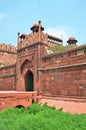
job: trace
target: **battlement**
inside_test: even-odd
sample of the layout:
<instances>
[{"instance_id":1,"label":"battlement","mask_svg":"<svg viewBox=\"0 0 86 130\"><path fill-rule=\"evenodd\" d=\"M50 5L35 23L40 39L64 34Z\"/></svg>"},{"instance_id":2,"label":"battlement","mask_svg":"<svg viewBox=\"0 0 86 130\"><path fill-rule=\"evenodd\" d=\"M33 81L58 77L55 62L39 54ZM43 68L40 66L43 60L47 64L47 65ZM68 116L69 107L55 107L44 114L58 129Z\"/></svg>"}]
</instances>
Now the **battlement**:
<instances>
[{"instance_id":1,"label":"battlement","mask_svg":"<svg viewBox=\"0 0 86 130\"><path fill-rule=\"evenodd\" d=\"M0 51L8 52L12 52L13 53L17 52L17 47L10 45L8 45L4 43L0 43Z\"/></svg>"},{"instance_id":2,"label":"battlement","mask_svg":"<svg viewBox=\"0 0 86 130\"><path fill-rule=\"evenodd\" d=\"M39 42L38 38L39 40L39 33L38 32L36 33L32 33L28 35L24 34L19 35L18 45L18 49L25 47L25 46L33 44ZM43 34L45 33L41 32L41 39L40 37L41 42L42 42L49 46L55 46L57 43L57 45L61 45L62 44L62 40L60 38L52 36L48 34Z\"/></svg>"},{"instance_id":3,"label":"battlement","mask_svg":"<svg viewBox=\"0 0 86 130\"><path fill-rule=\"evenodd\" d=\"M52 68L58 67L56 68L63 66L68 66L66 67L73 65L78 64L76 65L81 65L85 63L86 65L86 45L81 45L83 46L78 46L78 47L67 50L62 52L63 51L59 52L53 53L46 55L42 56L42 68L46 68L48 65L48 69L50 66L51 68L54 67Z\"/></svg>"},{"instance_id":4,"label":"battlement","mask_svg":"<svg viewBox=\"0 0 86 130\"><path fill-rule=\"evenodd\" d=\"M43 31L44 29L41 24L40 21L38 23L34 24L32 28L31 27L32 33L27 35L28 34L23 33L23 34L18 33L18 49L22 48L29 45L39 42L43 42L44 43L48 46L55 46L57 44L58 45L62 45L63 42L62 39L59 38L48 34L46 33L47 34L43 33Z\"/></svg>"}]
</instances>

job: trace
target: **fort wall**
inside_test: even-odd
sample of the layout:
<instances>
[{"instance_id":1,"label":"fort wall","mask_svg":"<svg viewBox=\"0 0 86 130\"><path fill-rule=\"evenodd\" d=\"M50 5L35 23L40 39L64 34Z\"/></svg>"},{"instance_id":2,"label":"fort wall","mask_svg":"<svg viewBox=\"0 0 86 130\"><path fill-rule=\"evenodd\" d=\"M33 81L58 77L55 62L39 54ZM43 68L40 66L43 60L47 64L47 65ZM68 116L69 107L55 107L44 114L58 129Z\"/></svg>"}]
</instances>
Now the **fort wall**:
<instances>
[{"instance_id":1,"label":"fort wall","mask_svg":"<svg viewBox=\"0 0 86 130\"><path fill-rule=\"evenodd\" d=\"M49 94L54 96L56 95L71 96L86 96L86 63L85 65L77 66L66 67L60 68L60 67L56 69L57 68L48 70L43 70L41 74L41 83L42 89L41 87L43 95Z\"/></svg>"},{"instance_id":2,"label":"fort wall","mask_svg":"<svg viewBox=\"0 0 86 130\"><path fill-rule=\"evenodd\" d=\"M15 90L16 88L16 69L14 68L16 68L15 64L13 65L2 67L0 69L0 91L4 91Z\"/></svg>"},{"instance_id":3,"label":"fort wall","mask_svg":"<svg viewBox=\"0 0 86 130\"><path fill-rule=\"evenodd\" d=\"M17 57L17 48L13 46L4 44L0 44L0 66L3 65L13 64L16 63Z\"/></svg>"},{"instance_id":4,"label":"fort wall","mask_svg":"<svg viewBox=\"0 0 86 130\"><path fill-rule=\"evenodd\" d=\"M68 40L69 45L73 44L75 48L70 49L66 51L57 53L52 53L52 52L49 47L52 46L58 45L62 45L62 40L56 37L46 34L45 35L42 31L44 30L39 21L39 23L34 25L31 29L32 33L28 35L24 34L20 35L20 33L18 33L18 44L17 48L9 45L4 44L0 44L0 104L2 105L0 109L2 109L10 105L11 106L15 107L17 105L22 105L27 106L26 104L31 105L32 103L32 99L31 99L29 103L29 100L28 96L29 96L33 99L33 93L35 92L42 97L42 95L48 97L66 97L66 96L86 99L86 45L81 46L77 47L76 44L77 40L73 38ZM26 93L25 99L23 97L24 93ZM30 95L27 96L27 94L31 92L31 97ZM5 94L9 92L11 94ZM20 94L21 92L22 90L22 95ZM17 95L14 93L17 92ZM5 93L3 92L8 91Z\"/></svg>"},{"instance_id":5,"label":"fort wall","mask_svg":"<svg viewBox=\"0 0 86 130\"><path fill-rule=\"evenodd\" d=\"M48 55L42 56L42 60L41 64L42 68L57 67L58 66L59 67L60 66L71 65L75 64L84 63L86 62L86 45L78 47L77 48L71 49L67 51L57 53L53 53Z\"/></svg>"},{"instance_id":6,"label":"fort wall","mask_svg":"<svg viewBox=\"0 0 86 130\"><path fill-rule=\"evenodd\" d=\"M83 46L69 51L58 53L56 53L45 56L42 57L42 61L41 66L43 67L38 69L38 70L41 74L41 78L40 76L41 81L41 85L40 92L41 90L43 94L57 95L74 96L86 96L86 46Z\"/></svg>"}]
</instances>

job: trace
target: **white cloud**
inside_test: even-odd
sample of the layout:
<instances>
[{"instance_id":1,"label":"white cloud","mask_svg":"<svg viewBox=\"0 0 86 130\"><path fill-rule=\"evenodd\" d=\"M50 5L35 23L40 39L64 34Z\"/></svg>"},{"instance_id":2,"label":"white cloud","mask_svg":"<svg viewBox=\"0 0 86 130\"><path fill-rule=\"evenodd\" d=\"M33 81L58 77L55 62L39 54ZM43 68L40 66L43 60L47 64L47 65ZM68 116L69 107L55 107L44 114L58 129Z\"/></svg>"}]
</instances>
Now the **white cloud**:
<instances>
[{"instance_id":1,"label":"white cloud","mask_svg":"<svg viewBox=\"0 0 86 130\"><path fill-rule=\"evenodd\" d=\"M66 45L67 43L67 41L70 36L71 28L66 27L62 26L57 26L59 27L52 27L46 28L44 32L49 34L60 38L63 39L63 44Z\"/></svg>"},{"instance_id":2,"label":"white cloud","mask_svg":"<svg viewBox=\"0 0 86 130\"><path fill-rule=\"evenodd\" d=\"M0 19L2 19L6 17L8 15L5 13L0 13Z\"/></svg>"}]
</instances>

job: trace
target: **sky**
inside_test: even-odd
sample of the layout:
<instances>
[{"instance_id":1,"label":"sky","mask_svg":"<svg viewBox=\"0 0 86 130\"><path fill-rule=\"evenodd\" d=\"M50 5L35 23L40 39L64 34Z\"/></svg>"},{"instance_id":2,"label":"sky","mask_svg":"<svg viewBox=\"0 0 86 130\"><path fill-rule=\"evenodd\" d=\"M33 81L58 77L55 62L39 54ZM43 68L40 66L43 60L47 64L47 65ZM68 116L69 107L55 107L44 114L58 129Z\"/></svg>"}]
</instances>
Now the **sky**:
<instances>
[{"instance_id":1,"label":"sky","mask_svg":"<svg viewBox=\"0 0 86 130\"><path fill-rule=\"evenodd\" d=\"M40 20L42 23L42 25L45 29L44 33L45 32L63 39L63 43L64 45L68 44L65 42L67 41L69 37L74 36L78 41L77 45L79 45L86 44L86 0L0 0L0 43L4 43L9 44L16 46L17 46L17 38L18 32L23 33L29 34L31 32L30 28L38 21Z\"/></svg>"}]
</instances>

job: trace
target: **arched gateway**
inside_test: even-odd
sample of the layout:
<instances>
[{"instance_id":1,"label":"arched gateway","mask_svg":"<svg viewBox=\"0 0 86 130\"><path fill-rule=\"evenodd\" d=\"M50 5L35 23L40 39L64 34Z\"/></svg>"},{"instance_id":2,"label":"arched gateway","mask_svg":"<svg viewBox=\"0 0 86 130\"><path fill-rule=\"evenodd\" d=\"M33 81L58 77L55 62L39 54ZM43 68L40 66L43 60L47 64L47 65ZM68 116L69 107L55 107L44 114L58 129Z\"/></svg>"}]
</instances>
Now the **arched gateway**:
<instances>
[{"instance_id":1,"label":"arched gateway","mask_svg":"<svg viewBox=\"0 0 86 130\"><path fill-rule=\"evenodd\" d=\"M21 72L22 76L23 86L25 91L33 91L34 89L34 74L32 62L29 60L25 60L21 67Z\"/></svg>"},{"instance_id":2,"label":"arched gateway","mask_svg":"<svg viewBox=\"0 0 86 130\"><path fill-rule=\"evenodd\" d=\"M34 89L33 85L34 83L33 82L34 80L33 73L30 71L26 76L25 80L26 84L25 82L26 86L26 91L33 91L33 87Z\"/></svg>"}]
</instances>

